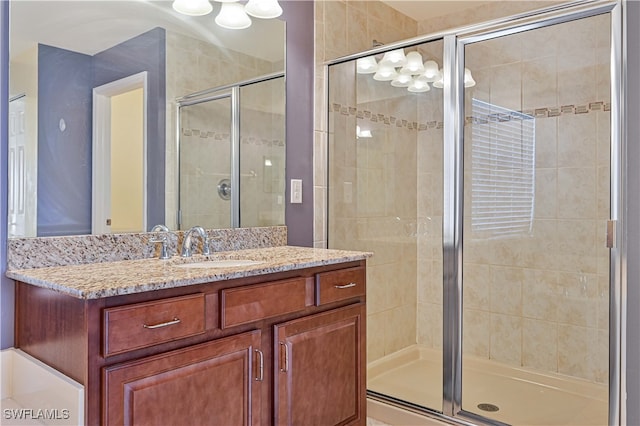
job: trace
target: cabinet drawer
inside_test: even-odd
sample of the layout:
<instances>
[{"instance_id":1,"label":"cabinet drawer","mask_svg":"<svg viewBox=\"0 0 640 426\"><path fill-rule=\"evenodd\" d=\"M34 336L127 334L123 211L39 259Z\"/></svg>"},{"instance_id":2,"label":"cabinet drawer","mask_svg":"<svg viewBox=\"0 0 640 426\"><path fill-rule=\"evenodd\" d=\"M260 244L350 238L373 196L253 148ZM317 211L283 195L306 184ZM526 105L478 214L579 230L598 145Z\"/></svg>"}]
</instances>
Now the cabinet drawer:
<instances>
[{"instance_id":1,"label":"cabinet drawer","mask_svg":"<svg viewBox=\"0 0 640 426\"><path fill-rule=\"evenodd\" d=\"M365 295L365 284L366 274L364 266L326 272L316 274L316 306L328 303Z\"/></svg>"},{"instance_id":2,"label":"cabinet drawer","mask_svg":"<svg viewBox=\"0 0 640 426\"><path fill-rule=\"evenodd\" d=\"M221 290L221 328L226 328L284 314L295 312L306 308L306 286L304 277L294 279Z\"/></svg>"},{"instance_id":3,"label":"cabinet drawer","mask_svg":"<svg viewBox=\"0 0 640 426\"><path fill-rule=\"evenodd\" d=\"M105 309L103 321L104 337L104 355L107 356L145 347L203 333L205 329L205 294L195 294L149 302Z\"/></svg>"}]
</instances>

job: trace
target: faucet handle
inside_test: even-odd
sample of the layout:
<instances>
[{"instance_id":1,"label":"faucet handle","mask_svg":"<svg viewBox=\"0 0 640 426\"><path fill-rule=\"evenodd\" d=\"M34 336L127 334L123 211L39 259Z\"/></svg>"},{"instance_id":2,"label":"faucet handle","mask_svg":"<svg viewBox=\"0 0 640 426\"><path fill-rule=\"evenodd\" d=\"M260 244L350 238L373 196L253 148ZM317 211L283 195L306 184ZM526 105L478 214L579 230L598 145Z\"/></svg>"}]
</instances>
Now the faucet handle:
<instances>
[{"instance_id":1,"label":"faucet handle","mask_svg":"<svg viewBox=\"0 0 640 426\"><path fill-rule=\"evenodd\" d=\"M167 244L167 238L164 234L160 237L156 238L151 238L149 241L153 243L160 243L162 244L159 259L164 260L169 259L170 257L168 253Z\"/></svg>"},{"instance_id":2,"label":"faucet handle","mask_svg":"<svg viewBox=\"0 0 640 426\"><path fill-rule=\"evenodd\" d=\"M205 236L203 240L203 255L207 256L210 255L210 251L209 244L210 241L208 236Z\"/></svg>"}]
</instances>

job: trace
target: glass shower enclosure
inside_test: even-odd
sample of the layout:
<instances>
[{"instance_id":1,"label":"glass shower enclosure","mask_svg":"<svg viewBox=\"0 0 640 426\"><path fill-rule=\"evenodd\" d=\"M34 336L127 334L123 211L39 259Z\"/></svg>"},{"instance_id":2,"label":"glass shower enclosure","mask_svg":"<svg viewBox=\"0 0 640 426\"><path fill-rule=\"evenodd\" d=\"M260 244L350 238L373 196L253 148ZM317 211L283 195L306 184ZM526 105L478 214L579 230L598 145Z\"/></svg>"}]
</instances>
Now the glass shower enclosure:
<instances>
[{"instance_id":1,"label":"glass shower enclosure","mask_svg":"<svg viewBox=\"0 0 640 426\"><path fill-rule=\"evenodd\" d=\"M228 86L217 88L182 98L178 102L178 160L179 202L178 221L179 229L186 229L196 225L211 228L270 226L284 224L284 195L285 137L284 76L279 73Z\"/></svg>"},{"instance_id":2,"label":"glass shower enclosure","mask_svg":"<svg viewBox=\"0 0 640 426\"><path fill-rule=\"evenodd\" d=\"M620 250L614 241L621 241L620 198L619 75L619 6L615 2L526 15L464 32L427 36L334 61L328 66L329 88L328 187L328 247L375 252L367 270L367 385L370 398L424 413L482 423L586 425L618 423L619 351ZM410 59L420 56L421 67L410 69Z\"/></svg>"}]
</instances>

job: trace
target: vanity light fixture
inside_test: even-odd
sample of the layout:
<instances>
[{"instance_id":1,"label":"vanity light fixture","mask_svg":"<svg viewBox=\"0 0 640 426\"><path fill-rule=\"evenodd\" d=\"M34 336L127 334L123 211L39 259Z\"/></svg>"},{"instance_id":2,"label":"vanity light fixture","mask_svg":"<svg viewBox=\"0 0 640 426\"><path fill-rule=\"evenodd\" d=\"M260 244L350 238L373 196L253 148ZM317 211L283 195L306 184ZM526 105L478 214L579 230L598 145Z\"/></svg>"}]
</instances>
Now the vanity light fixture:
<instances>
[{"instance_id":1,"label":"vanity light fixture","mask_svg":"<svg viewBox=\"0 0 640 426\"><path fill-rule=\"evenodd\" d=\"M403 49L398 49L392 51L386 52L383 57L379 64L380 65L385 65L393 67L399 67L403 66L408 62Z\"/></svg>"},{"instance_id":2,"label":"vanity light fixture","mask_svg":"<svg viewBox=\"0 0 640 426\"><path fill-rule=\"evenodd\" d=\"M235 1L222 0L215 0L222 3L219 14L215 17L215 22L221 27L229 29L244 29L250 27L252 22L250 18L247 14L243 5Z\"/></svg>"},{"instance_id":3,"label":"vanity light fixture","mask_svg":"<svg viewBox=\"0 0 640 426\"><path fill-rule=\"evenodd\" d=\"M400 73L402 74L398 74L396 78L395 78L391 81L391 85L395 87L409 87L413 80L413 77L409 74L404 74Z\"/></svg>"},{"instance_id":4,"label":"vanity light fixture","mask_svg":"<svg viewBox=\"0 0 640 426\"><path fill-rule=\"evenodd\" d=\"M393 66L385 64L381 62L378 67L378 69L374 75L372 79L379 81L391 81L395 79L398 75L397 71Z\"/></svg>"},{"instance_id":5,"label":"vanity light fixture","mask_svg":"<svg viewBox=\"0 0 640 426\"><path fill-rule=\"evenodd\" d=\"M271 19L279 17L284 11L277 0L249 0L246 5L240 3L236 0L214 0L221 4L220 11L215 20L216 24L224 28L231 29L242 29L247 28L253 24L249 15L257 18L266 19ZM209 0L174 0L172 4L173 9L182 14L190 16L201 16L209 13L214 9Z\"/></svg>"},{"instance_id":6,"label":"vanity light fixture","mask_svg":"<svg viewBox=\"0 0 640 426\"><path fill-rule=\"evenodd\" d=\"M366 57L357 59L356 64L358 74L370 74L375 73L378 69L378 64L376 60L373 56Z\"/></svg>"},{"instance_id":7,"label":"vanity light fixture","mask_svg":"<svg viewBox=\"0 0 640 426\"><path fill-rule=\"evenodd\" d=\"M417 75L421 74L426 71L422 60L422 56L419 52L413 51L406 54L406 64L401 68L400 73L403 74Z\"/></svg>"},{"instance_id":8,"label":"vanity light fixture","mask_svg":"<svg viewBox=\"0 0 640 426\"><path fill-rule=\"evenodd\" d=\"M178 12L185 15L192 16L200 16L205 15L209 13L213 10L213 6L211 4L208 0L174 0L172 4L173 9Z\"/></svg>"},{"instance_id":9,"label":"vanity light fixture","mask_svg":"<svg viewBox=\"0 0 640 426\"><path fill-rule=\"evenodd\" d=\"M408 91L415 93L426 92L430 90L430 83L436 88L442 89L444 85L443 71L434 60L428 60L423 63L421 54L415 50L405 54L403 48L385 52L381 60L377 62L374 56L363 57L356 60L356 73L361 74L374 74L373 79L379 81L390 81L393 87L406 87ZM469 88L477 85L469 68L464 68L464 87Z\"/></svg>"},{"instance_id":10,"label":"vanity light fixture","mask_svg":"<svg viewBox=\"0 0 640 426\"><path fill-rule=\"evenodd\" d=\"M428 83L424 80L420 78L414 78L411 83L408 87L407 89L409 92L416 93L426 92L430 90L430 87Z\"/></svg>"},{"instance_id":11,"label":"vanity light fixture","mask_svg":"<svg viewBox=\"0 0 640 426\"><path fill-rule=\"evenodd\" d=\"M281 15L283 11L277 0L249 0L245 6L246 13L254 17L264 19L271 19L276 18Z\"/></svg>"}]
</instances>

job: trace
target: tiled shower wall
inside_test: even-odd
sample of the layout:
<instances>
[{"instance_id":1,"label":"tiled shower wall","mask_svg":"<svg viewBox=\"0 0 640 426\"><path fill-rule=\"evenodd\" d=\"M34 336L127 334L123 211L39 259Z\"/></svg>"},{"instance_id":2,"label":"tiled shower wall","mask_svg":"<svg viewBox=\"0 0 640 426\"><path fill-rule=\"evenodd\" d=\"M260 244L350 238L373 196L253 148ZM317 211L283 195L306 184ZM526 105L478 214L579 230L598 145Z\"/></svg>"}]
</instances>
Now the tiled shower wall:
<instances>
[{"instance_id":1,"label":"tiled shower wall","mask_svg":"<svg viewBox=\"0 0 640 426\"><path fill-rule=\"evenodd\" d=\"M500 241L465 239L465 324L464 353L514 364L606 383L608 366L608 252L604 247L604 223L608 217L609 139L608 45L606 38L606 17L586 22L581 21L467 49L467 62L478 84L467 93L476 98L536 116L536 205L532 235ZM348 247L375 251L368 277L368 361L415 343L439 349L442 345L442 131L434 105L442 105L442 100L417 104L417 129L394 130L395 144L389 134L369 140L355 140L355 126L371 120L366 111L384 118L404 118L393 102L348 102L355 88L340 87L330 93L344 93L344 101L329 105L330 131L331 161L344 162L339 169L337 195L332 195L331 217L345 218L329 224L332 247L342 235ZM388 206L389 193L397 183L395 172L414 168L414 182L405 172L405 191L418 202L406 205L417 210L395 220L367 207L377 202L382 210ZM327 188L317 184L325 182L322 131L316 131L316 244L323 247L324 201ZM418 23L422 33L463 24L472 14ZM399 167L396 163L388 171L376 170L376 154L389 161L400 156L402 151L415 156ZM331 84L356 80L352 69L332 67ZM371 215L355 219L354 207L343 203L347 199ZM477 9L474 17L496 17L498 10ZM506 14L520 12L523 5L503 2ZM407 283L415 269L418 283L417 290ZM469 217L470 198L465 199L465 215ZM470 144L471 119L465 127Z\"/></svg>"}]
</instances>

